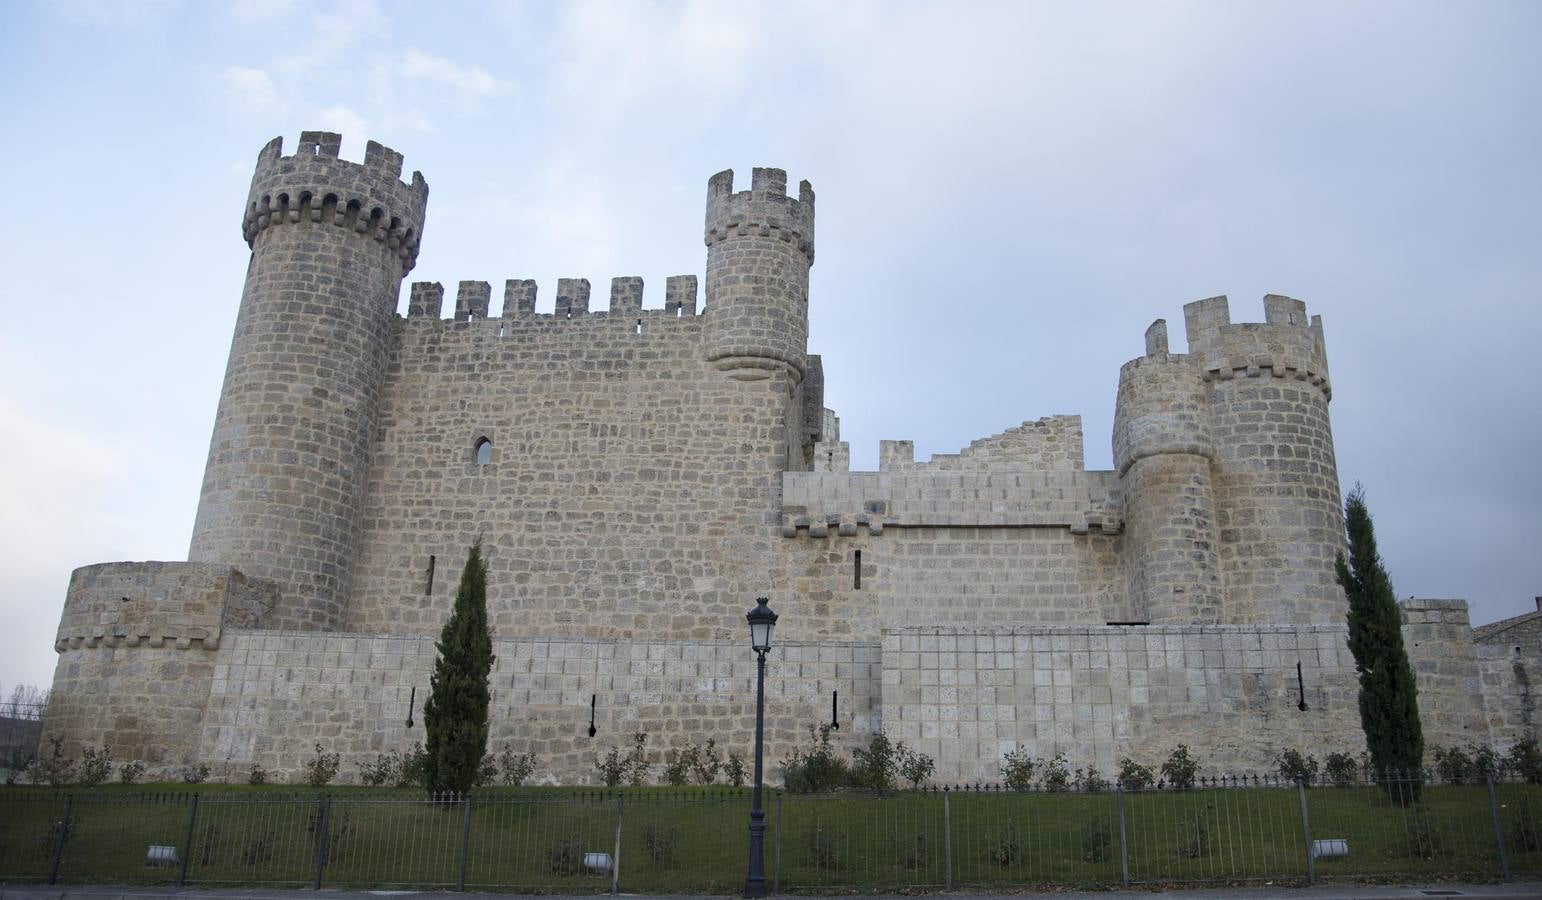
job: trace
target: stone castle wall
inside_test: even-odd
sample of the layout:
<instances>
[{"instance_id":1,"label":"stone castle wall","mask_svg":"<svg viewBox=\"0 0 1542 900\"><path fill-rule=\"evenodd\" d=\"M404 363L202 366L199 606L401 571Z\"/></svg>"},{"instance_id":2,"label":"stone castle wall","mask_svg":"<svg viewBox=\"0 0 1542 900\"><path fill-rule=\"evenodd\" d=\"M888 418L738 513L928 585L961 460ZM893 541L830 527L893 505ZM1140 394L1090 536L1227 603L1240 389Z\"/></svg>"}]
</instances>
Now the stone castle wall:
<instances>
[{"instance_id":1,"label":"stone castle wall","mask_svg":"<svg viewBox=\"0 0 1542 900\"><path fill-rule=\"evenodd\" d=\"M252 254L211 444L189 563L112 563L76 571L61 620L49 734L143 758L162 773L185 761L257 763L290 778L319 741L351 767L414 740L436 636L448 614L469 546L483 542L495 649L493 741L539 755L543 774L569 782L592 779L595 756L645 730L655 753L707 737L747 755L754 710L744 611L767 595L782 617L769 671L770 755L773 762L833 714L848 745L881 728L936 757L941 779L995 779L1001 754L1015 746L1111 771L1121 755L1156 763L1175 743L1191 743L1212 769L1267 769L1278 749L1357 751L1362 743L1334 558L1344 544L1322 323L1298 299L1266 296L1263 323L1232 323L1225 296L1186 305L1187 354L1170 353L1165 320L1146 330L1144 355L1122 367L1115 411L1114 471L1085 471L1080 417L1046 416L918 462L912 441L883 441L878 472L854 472L825 399L823 361L806 347L815 196L807 181L791 197L784 171L757 168L743 192L724 171L707 185L705 296L693 276L670 277L650 309L640 277L614 278L603 310L583 278L559 279L552 314L537 314L534 281L508 280L495 318L489 282L461 281L449 318L440 284L412 284L405 319L394 313L425 228L427 183L401 180L401 155L371 143L361 164L338 159L339 135L307 131L290 157L276 140L261 151L241 225ZM1404 616L1430 745L1513 742L1535 729L1531 680L1542 645L1526 621L1476 643L1461 601L1409 601Z\"/></svg>"},{"instance_id":2,"label":"stone castle wall","mask_svg":"<svg viewBox=\"0 0 1542 900\"><path fill-rule=\"evenodd\" d=\"M753 748L755 663L746 641L617 641L538 637L494 642L489 748L537 753L539 778L567 783L595 783L595 759L618 745L625 752L637 730L646 732L656 780L667 749L714 739L722 753L733 751L749 762ZM345 778L354 778L357 766L387 751L403 751L423 738L422 708L434 659L434 640L425 636L258 632L233 632L216 659L199 749L201 759L230 761L243 771L253 761L286 779L297 773L318 742L343 756ZM879 726L879 646L868 642L780 642L767 667L766 758L770 765L809 740L809 727L831 719L832 699L839 699L837 743L861 742ZM592 701L597 735L588 737Z\"/></svg>"},{"instance_id":3,"label":"stone castle wall","mask_svg":"<svg viewBox=\"0 0 1542 900\"><path fill-rule=\"evenodd\" d=\"M703 359L702 317L634 307L590 312L569 302L570 316L521 314L453 321L413 316L399 323L382 394L379 429L365 498L359 574L346 621L349 631L436 634L450 607L468 546L480 537L489 568L489 618L500 636L737 638L748 598L771 591L776 533L770 522L785 467L791 378L782 370L756 382L728 378ZM808 617L791 624L789 636L826 634L829 624ZM492 440L491 462L479 466L474 449L481 439Z\"/></svg>"}]
</instances>

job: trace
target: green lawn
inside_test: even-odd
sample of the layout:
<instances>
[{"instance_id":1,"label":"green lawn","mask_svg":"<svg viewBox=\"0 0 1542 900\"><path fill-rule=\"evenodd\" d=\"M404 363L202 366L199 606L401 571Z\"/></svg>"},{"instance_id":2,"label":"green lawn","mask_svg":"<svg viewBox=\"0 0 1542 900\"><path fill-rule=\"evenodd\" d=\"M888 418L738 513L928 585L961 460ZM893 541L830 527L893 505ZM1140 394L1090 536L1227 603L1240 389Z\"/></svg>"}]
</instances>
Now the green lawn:
<instances>
[{"instance_id":1,"label":"green lawn","mask_svg":"<svg viewBox=\"0 0 1542 900\"><path fill-rule=\"evenodd\" d=\"M731 893L743 886L750 792L732 789L637 788L617 791L537 788L483 790L469 803L429 803L418 793L343 787L321 794L292 787L178 786L78 790L18 789L0 791L0 881L41 881L48 876L67 793L72 795L70 826L59 862L60 883L167 884L176 882L182 865L146 865L150 844L176 847L189 883L209 885L313 885L324 816L326 852L324 886L457 887L481 889L576 893L610 891L612 876L584 868L585 853L615 854L620 817L620 889L645 893ZM876 891L945 886L1118 885L1122 878L1119 799L1115 794L967 792L864 795L767 795L766 876L784 890ZM1259 787L1125 793L1123 800L1129 878L1136 883L1169 883L1306 880L1308 863L1297 788ZM1314 788L1305 793L1313 838L1346 840L1348 856L1314 861L1316 878L1458 877L1497 880L1500 866L1486 785L1426 787L1422 803L1406 808L1390 803L1378 787ZM1542 787L1501 783L1495 790L1512 872L1521 877L1542 875Z\"/></svg>"}]
</instances>

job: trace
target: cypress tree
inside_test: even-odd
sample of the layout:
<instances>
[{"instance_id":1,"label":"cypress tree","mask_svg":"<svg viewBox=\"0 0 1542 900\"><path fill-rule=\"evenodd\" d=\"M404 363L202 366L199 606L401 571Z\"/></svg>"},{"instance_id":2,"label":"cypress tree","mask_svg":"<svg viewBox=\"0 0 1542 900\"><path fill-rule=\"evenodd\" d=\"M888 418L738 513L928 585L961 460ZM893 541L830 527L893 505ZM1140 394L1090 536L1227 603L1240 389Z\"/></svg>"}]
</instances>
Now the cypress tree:
<instances>
[{"instance_id":1,"label":"cypress tree","mask_svg":"<svg viewBox=\"0 0 1542 900\"><path fill-rule=\"evenodd\" d=\"M423 717L426 734L426 777L431 792L466 792L473 786L488 743L489 676L494 660L486 610L486 568L479 540L471 546L451 614L436 645L437 655L431 679L430 695L424 707Z\"/></svg>"},{"instance_id":2,"label":"cypress tree","mask_svg":"<svg viewBox=\"0 0 1542 900\"><path fill-rule=\"evenodd\" d=\"M1373 770L1395 800L1415 800L1419 795L1423 750L1423 739L1417 702L1417 684L1404 647L1400 614L1391 582L1377 550L1372 519L1365 502L1364 488L1357 483L1344 502L1350 559L1339 553L1336 563L1337 579L1347 594L1349 643L1359 677L1359 711ZM1385 778L1399 772L1409 773L1415 780L1402 791Z\"/></svg>"}]
</instances>

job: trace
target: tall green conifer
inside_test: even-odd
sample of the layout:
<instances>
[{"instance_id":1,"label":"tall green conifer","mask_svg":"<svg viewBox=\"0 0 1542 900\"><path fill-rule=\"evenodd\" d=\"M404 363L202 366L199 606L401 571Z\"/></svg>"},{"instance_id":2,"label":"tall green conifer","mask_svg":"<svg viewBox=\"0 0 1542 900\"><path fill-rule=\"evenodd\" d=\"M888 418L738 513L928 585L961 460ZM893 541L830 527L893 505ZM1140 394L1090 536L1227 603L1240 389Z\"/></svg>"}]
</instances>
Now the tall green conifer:
<instances>
[{"instance_id":1,"label":"tall green conifer","mask_svg":"<svg viewBox=\"0 0 1542 900\"><path fill-rule=\"evenodd\" d=\"M1423 762L1423 739L1417 702L1417 684L1406 653L1401 628L1401 616L1390 580L1376 546L1372 518L1367 509L1363 487L1358 483L1346 498L1345 508L1349 550L1348 563L1341 552L1336 561L1337 579L1347 594L1349 642L1359 676L1359 711L1373 768L1380 779L1386 773L1409 772L1416 780L1402 791L1386 783L1394 798L1417 799L1419 792L1418 774Z\"/></svg>"},{"instance_id":2,"label":"tall green conifer","mask_svg":"<svg viewBox=\"0 0 1542 900\"><path fill-rule=\"evenodd\" d=\"M431 689L423 714L426 737L426 772L429 789L436 792L465 792L473 786L488 743L489 678L494 659L486 612L486 569L479 541L472 546L462 574L452 612L436 645L437 657L431 679Z\"/></svg>"}]
</instances>

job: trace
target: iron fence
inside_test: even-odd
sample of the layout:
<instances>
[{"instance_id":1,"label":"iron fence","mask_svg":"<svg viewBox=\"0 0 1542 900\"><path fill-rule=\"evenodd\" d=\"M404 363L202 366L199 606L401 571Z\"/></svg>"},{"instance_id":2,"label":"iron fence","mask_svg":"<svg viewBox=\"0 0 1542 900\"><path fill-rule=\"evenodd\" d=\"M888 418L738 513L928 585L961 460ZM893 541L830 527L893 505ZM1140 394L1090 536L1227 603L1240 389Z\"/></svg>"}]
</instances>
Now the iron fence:
<instances>
[{"instance_id":1,"label":"iron fence","mask_svg":"<svg viewBox=\"0 0 1542 900\"><path fill-rule=\"evenodd\" d=\"M1453 876L1483 880L1542 875L1542 786L1504 774L1449 784L1428 776L1312 786L1273 777L1201 779L1185 791L1162 787L1016 791L984 785L872 793L767 794L766 871L773 891L890 891L917 888L1086 887ZM196 788L183 789L118 788L90 790L16 788L0 791L0 880L14 882L413 888L578 893L727 893L743 886L750 793L743 789L486 789L470 795L437 797L378 789Z\"/></svg>"}]
</instances>

